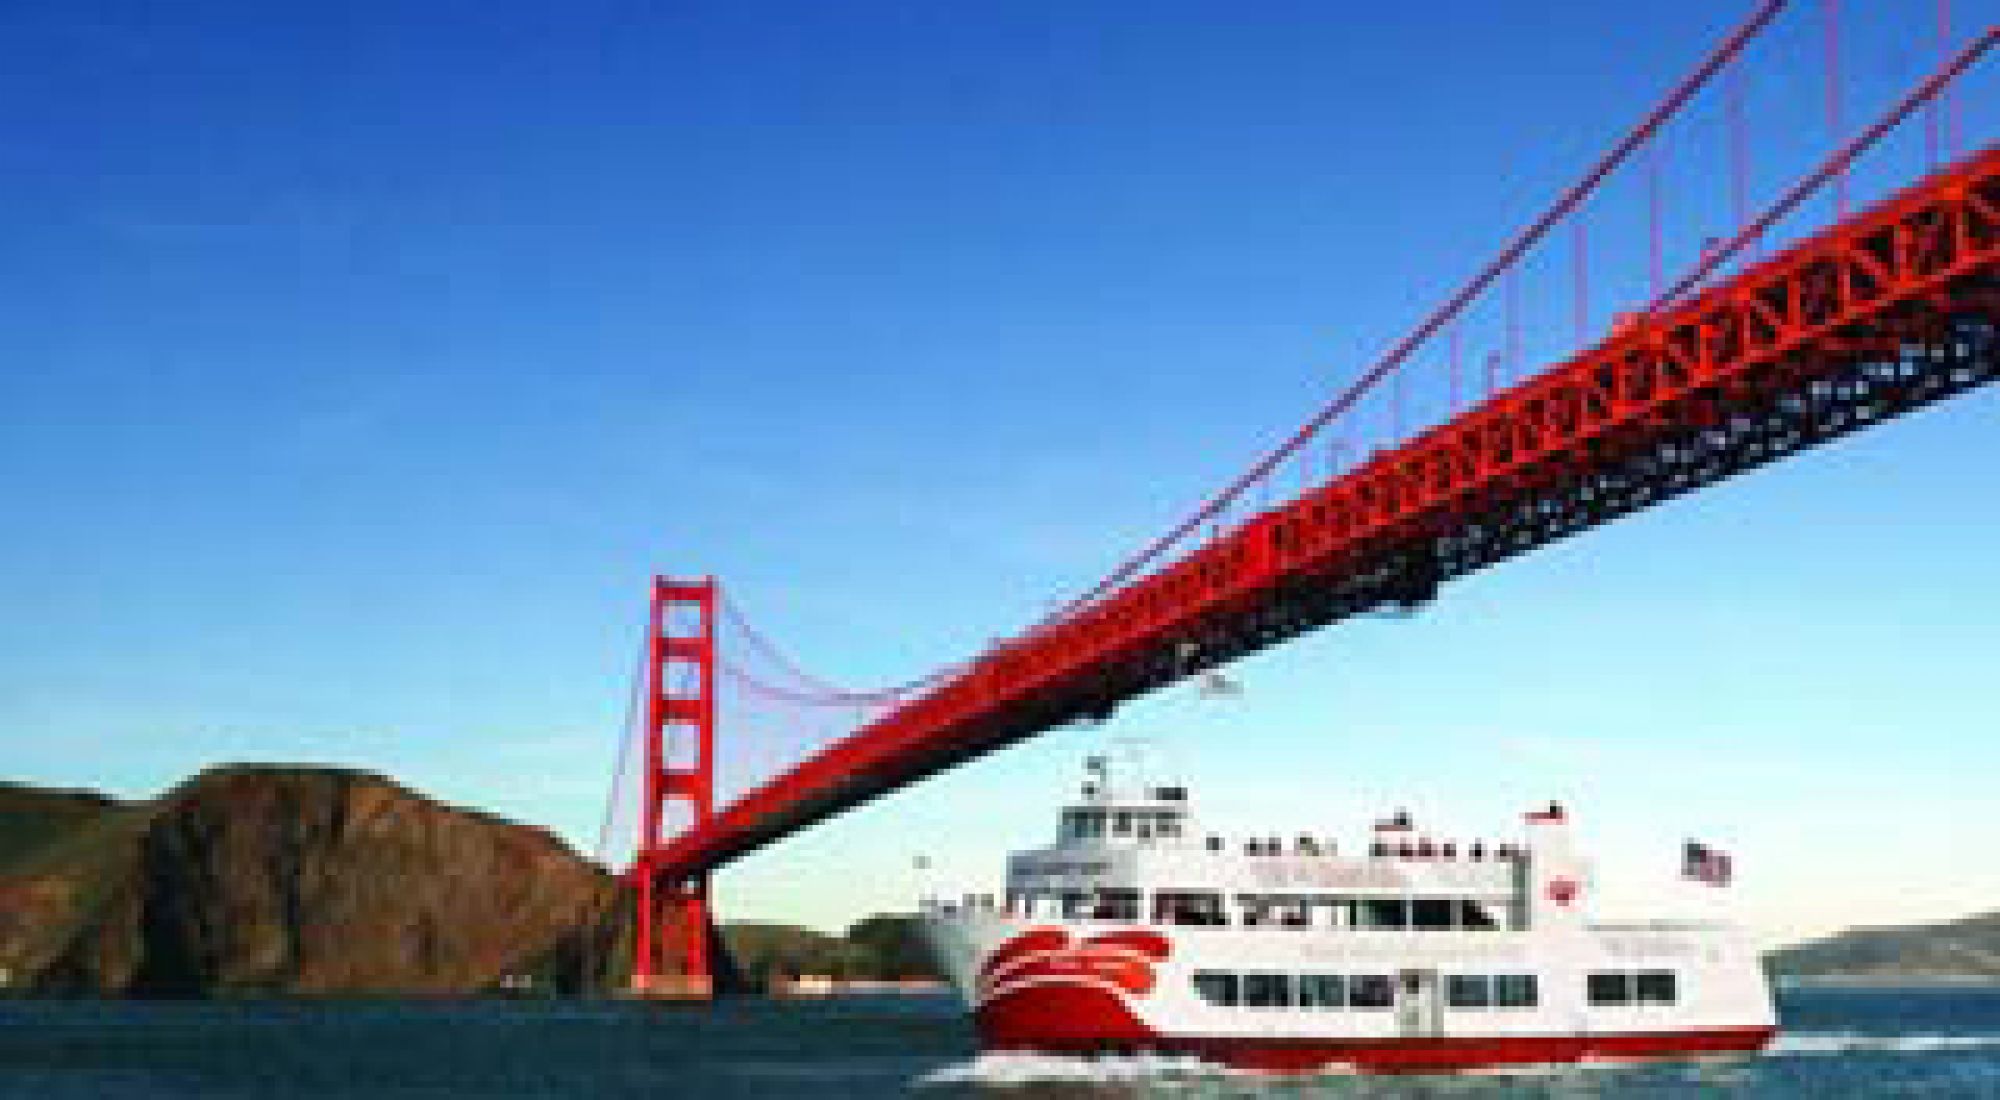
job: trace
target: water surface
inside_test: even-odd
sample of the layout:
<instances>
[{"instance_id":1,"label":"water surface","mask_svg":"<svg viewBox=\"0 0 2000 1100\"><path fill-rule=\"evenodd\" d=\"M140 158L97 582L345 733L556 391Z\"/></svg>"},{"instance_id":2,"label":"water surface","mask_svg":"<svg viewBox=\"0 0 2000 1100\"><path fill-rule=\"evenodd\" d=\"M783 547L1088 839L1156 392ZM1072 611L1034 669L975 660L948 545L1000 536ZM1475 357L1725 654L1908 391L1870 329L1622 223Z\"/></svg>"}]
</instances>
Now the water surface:
<instances>
[{"instance_id":1,"label":"water surface","mask_svg":"<svg viewBox=\"0 0 2000 1100\"><path fill-rule=\"evenodd\" d=\"M1369 1097L1647 1097L1714 1096L1843 1098L1879 1096L2000 1097L2000 988L1792 990L1780 997L1785 1032L1770 1055L1740 1063L1574 1068L1452 1078L1258 1078L1178 1059L980 1056L955 1002L933 997L865 997L823 1001L732 1000L704 1009L612 1002L271 1002L175 1003L0 1001L0 1095L60 1100L85 1097L809 1097L821 1100L874 1097Z\"/></svg>"}]
</instances>

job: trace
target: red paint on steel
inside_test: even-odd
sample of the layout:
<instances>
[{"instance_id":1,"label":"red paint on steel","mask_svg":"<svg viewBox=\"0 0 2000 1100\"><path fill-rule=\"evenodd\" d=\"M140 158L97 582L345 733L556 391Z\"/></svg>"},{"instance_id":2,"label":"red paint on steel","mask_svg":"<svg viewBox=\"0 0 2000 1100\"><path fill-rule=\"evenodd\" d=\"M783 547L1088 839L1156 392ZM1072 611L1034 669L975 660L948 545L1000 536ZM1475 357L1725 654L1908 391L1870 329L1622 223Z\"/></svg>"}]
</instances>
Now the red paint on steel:
<instances>
[{"instance_id":1,"label":"red paint on steel","mask_svg":"<svg viewBox=\"0 0 2000 1100\"><path fill-rule=\"evenodd\" d=\"M632 870L637 904L632 986L644 992L666 974L665 965L671 958L677 975L707 983L711 976L707 937L707 877L704 869L675 867L659 858L667 840L663 832L666 805L683 803L690 811L686 835L701 835L715 820L713 770L716 716L716 619L718 588L712 577L685 581L655 576L651 589L645 664L645 753L640 829ZM667 755L675 732L691 739L693 759L673 760ZM671 925L681 933L677 951L664 941L664 932Z\"/></svg>"},{"instance_id":2,"label":"red paint on steel","mask_svg":"<svg viewBox=\"0 0 2000 1100\"><path fill-rule=\"evenodd\" d=\"M1481 519L1481 500L1622 454L1731 411L1733 401L1761 401L1770 387L1814 384L1813 362L1841 363L1857 331L1897 332L1879 327L1902 312L1963 295L1954 307L2000 316L2000 304L1973 288L2000 270L2000 147L1934 174L1887 201L1812 237L1500 394L1279 508L1259 516L1085 610L991 649L952 678L738 799L707 828L675 838L659 856L659 866L684 874L707 870L774 838L949 764L1036 731L1035 707L1047 700L1091 691L1115 670L1177 650L1186 640L1252 613L1260 596L1306 583L1328 583L1400 549Z\"/></svg>"},{"instance_id":3,"label":"red paint on steel","mask_svg":"<svg viewBox=\"0 0 2000 1100\"><path fill-rule=\"evenodd\" d=\"M1172 529L1143 548L1087 592L1064 605L1036 628L1046 627L1079 610L1138 575L1162 553L1203 526L1355 404L1505 274L1509 273L1523 256L1601 187L1605 180L1637 150L1642 147L1779 15L1790 0L1762 0L1758 7L1696 66L1666 97L1592 166L1582 179L1571 187L1441 306L1427 316L1344 391L1279 446Z\"/></svg>"},{"instance_id":4,"label":"red paint on steel","mask_svg":"<svg viewBox=\"0 0 2000 1100\"><path fill-rule=\"evenodd\" d=\"M1750 224L1741 228L1737 235L1720 247L1706 251L1698 266L1647 308L1653 313L1691 292L1739 251L1756 241L1761 235L1789 214L1829 180L1843 177L1850 165L1919 108L1933 101L2000 40L2000 26L1995 26L1973 41L1891 108L1887 114L1839 149ZM1976 164L1990 158L1991 148L1971 161Z\"/></svg>"}]
</instances>

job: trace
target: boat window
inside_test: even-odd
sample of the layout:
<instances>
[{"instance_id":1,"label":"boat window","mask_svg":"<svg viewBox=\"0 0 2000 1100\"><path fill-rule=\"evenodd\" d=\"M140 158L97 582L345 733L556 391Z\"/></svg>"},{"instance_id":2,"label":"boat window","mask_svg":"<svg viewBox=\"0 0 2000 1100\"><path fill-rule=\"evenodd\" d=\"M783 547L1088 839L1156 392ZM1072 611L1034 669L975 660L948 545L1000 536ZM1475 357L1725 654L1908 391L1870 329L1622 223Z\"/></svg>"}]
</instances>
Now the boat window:
<instances>
[{"instance_id":1,"label":"boat window","mask_svg":"<svg viewBox=\"0 0 2000 1100\"><path fill-rule=\"evenodd\" d=\"M1156 817L1155 831L1158 836L1166 838L1176 838L1181 835L1180 820L1178 815L1170 813L1161 813Z\"/></svg>"},{"instance_id":2,"label":"boat window","mask_svg":"<svg viewBox=\"0 0 2000 1100\"><path fill-rule=\"evenodd\" d=\"M1354 975L1262 973L1243 974L1201 970L1193 975L1194 990L1204 1002L1222 1007L1337 1009L1383 1010L1395 1007L1397 982L1391 975ZM1537 999L1535 975L1451 975L1446 984L1447 1003L1455 1009L1532 1007ZM1416 974L1405 975L1407 988L1417 989L1422 981Z\"/></svg>"},{"instance_id":3,"label":"boat window","mask_svg":"<svg viewBox=\"0 0 2000 1100\"><path fill-rule=\"evenodd\" d=\"M1352 977L1348 981L1349 1005L1357 1009L1386 1009L1392 1007L1395 999L1394 984L1388 975L1361 975Z\"/></svg>"},{"instance_id":4,"label":"boat window","mask_svg":"<svg viewBox=\"0 0 2000 1100\"><path fill-rule=\"evenodd\" d=\"M1410 902L1410 921L1413 928L1429 930L1448 929L1454 927L1454 914L1456 907L1451 899L1418 898Z\"/></svg>"},{"instance_id":5,"label":"boat window","mask_svg":"<svg viewBox=\"0 0 2000 1100\"><path fill-rule=\"evenodd\" d=\"M1131 836L1133 829L1133 815L1128 812L1117 812L1113 818L1113 836Z\"/></svg>"},{"instance_id":6,"label":"boat window","mask_svg":"<svg viewBox=\"0 0 2000 1100\"><path fill-rule=\"evenodd\" d=\"M1274 922L1274 914L1271 913L1267 899L1255 896L1239 895L1237 901L1240 911L1240 924L1245 927L1260 927Z\"/></svg>"},{"instance_id":7,"label":"boat window","mask_svg":"<svg viewBox=\"0 0 2000 1100\"><path fill-rule=\"evenodd\" d=\"M1466 929L1487 930L1496 928L1496 923L1482 903L1468 899L1460 899L1457 904L1458 926Z\"/></svg>"},{"instance_id":8,"label":"boat window","mask_svg":"<svg viewBox=\"0 0 2000 1100\"><path fill-rule=\"evenodd\" d=\"M1062 917L1068 919L1084 919L1091 907L1092 897L1089 893L1080 891L1065 892L1061 895Z\"/></svg>"},{"instance_id":9,"label":"boat window","mask_svg":"<svg viewBox=\"0 0 2000 1100\"><path fill-rule=\"evenodd\" d=\"M1135 922L1140 919L1140 891L1135 889L1115 888L1104 888L1097 892L1095 905L1092 911L1092 920Z\"/></svg>"},{"instance_id":10,"label":"boat window","mask_svg":"<svg viewBox=\"0 0 2000 1100\"><path fill-rule=\"evenodd\" d=\"M1346 1000L1345 979L1339 975L1303 975L1298 978L1297 999L1300 1007L1342 1008Z\"/></svg>"},{"instance_id":11,"label":"boat window","mask_svg":"<svg viewBox=\"0 0 2000 1100\"><path fill-rule=\"evenodd\" d=\"M1291 976L1286 974L1264 973L1244 974L1242 990L1244 1003L1251 1007L1290 1007L1292 1003Z\"/></svg>"},{"instance_id":12,"label":"boat window","mask_svg":"<svg viewBox=\"0 0 2000 1100\"><path fill-rule=\"evenodd\" d=\"M1590 1004L1597 1006L1625 1005L1631 1002L1631 988L1630 975L1622 972L1601 972L1588 975L1588 999Z\"/></svg>"},{"instance_id":13,"label":"boat window","mask_svg":"<svg viewBox=\"0 0 2000 1100\"><path fill-rule=\"evenodd\" d=\"M1194 988L1201 998L1211 1004L1222 1006L1234 1006L1239 1003L1237 975L1231 973L1211 972L1196 972L1193 977Z\"/></svg>"},{"instance_id":14,"label":"boat window","mask_svg":"<svg viewBox=\"0 0 2000 1100\"><path fill-rule=\"evenodd\" d=\"M1676 975L1669 971L1641 971L1634 976L1633 987L1635 1001L1640 1004L1673 1004L1677 1000Z\"/></svg>"},{"instance_id":15,"label":"boat window","mask_svg":"<svg viewBox=\"0 0 2000 1100\"><path fill-rule=\"evenodd\" d=\"M1342 898L1322 898L1311 898L1311 906L1321 912L1314 916L1310 923L1323 927L1338 928L1345 928L1353 926L1353 900Z\"/></svg>"},{"instance_id":16,"label":"boat window","mask_svg":"<svg viewBox=\"0 0 2000 1100\"><path fill-rule=\"evenodd\" d=\"M1398 929L1407 927L1407 906L1403 899L1366 898L1357 902L1357 927L1372 929Z\"/></svg>"},{"instance_id":17,"label":"boat window","mask_svg":"<svg viewBox=\"0 0 2000 1100\"><path fill-rule=\"evenodd\" d=\"M1176 892L1162 891L1154 895L1153 916L1154 922L1187 926L1224 926L1228 923L1223 908L1221 896L1213 892Z\"/></svg>"},{"instance_id":18,"label":"boat window","mask_svg":"<svg viewBox=\"0 0 2000 1100\"><path fill-rule=\"evenodd\" d=\"M1448 1005L1454 1008L1486 1008L1492 1003L1490 978L1485 975L1450 975L1447 983Z\"/></svg>"},{"instance_id":19,"label":"boat window","mask_svg":"<svg viewBox=\"0 0 2000 1100\"><path fill-rule=\"evenodd\" d=\"M1085 810L1070 810L1064 814L1064 832L1066 836L1078 839L1086 839L1099 837L1103 834L1104 816L1102 812Z\"/></svg>"},{"instance_id":20,"label":"boat window","mask_svg":"<svg viewBox=\"0 0 2000 1100\"><path fill-rule=\"evenodd\" d=\"M1531 974L1497 975L1494 980L1493 998L1495 1006L1504 1008L1521 1007L1534 1007L1538 1002L1537 976Z\"/></svg>"}]
</instances>

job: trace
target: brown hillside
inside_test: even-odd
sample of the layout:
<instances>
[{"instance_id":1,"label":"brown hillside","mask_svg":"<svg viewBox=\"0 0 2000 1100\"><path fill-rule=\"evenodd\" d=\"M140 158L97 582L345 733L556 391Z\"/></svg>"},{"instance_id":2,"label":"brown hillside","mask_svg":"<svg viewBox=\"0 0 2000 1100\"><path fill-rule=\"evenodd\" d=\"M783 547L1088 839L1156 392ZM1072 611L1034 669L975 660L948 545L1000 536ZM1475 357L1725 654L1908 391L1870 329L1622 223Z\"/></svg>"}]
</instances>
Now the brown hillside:
<instances>
[{"instance_id":1,"label":"brown hillside","mask_svg":"<svg viewBox=\"0 0 2000 1100\"><path fill-rule=\"evenodd\" d=\"M508 975L527 975L543 990L570 992L607 987L626 952L630 911L619 883L545 831L432 801L376 774L328 768L233 765L205 772L159 799L100 814L11 866L0 865L0 964L36 992L151 996L294 994L463 994L493 989Z\"/></svg>"}]
</instances>

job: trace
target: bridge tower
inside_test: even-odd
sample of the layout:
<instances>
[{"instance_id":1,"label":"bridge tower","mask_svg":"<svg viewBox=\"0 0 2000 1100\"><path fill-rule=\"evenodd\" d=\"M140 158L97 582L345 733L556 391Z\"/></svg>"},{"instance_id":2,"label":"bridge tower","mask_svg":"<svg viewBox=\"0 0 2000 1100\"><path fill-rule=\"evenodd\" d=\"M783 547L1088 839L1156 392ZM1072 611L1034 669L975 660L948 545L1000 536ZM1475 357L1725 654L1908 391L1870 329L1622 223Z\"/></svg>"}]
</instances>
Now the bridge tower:
<instances>
[{"instance_id":1,"label":"bridge tower","mask_svg":"<svg viewBox=\"0 0 2000 1100\"><path fill-rule=\"evenodd\" d=\"M637 899L631 990L635 995L704 1001L714 994L708 942L708 877L668 879L656 869L669 803L686 807L684 828L706 828L714 817L715 674L717 585L714 578L678 579L656 576L653 580L646 651L645 765L639 836L632 871Z\"/></svg>"}]
</instances>

